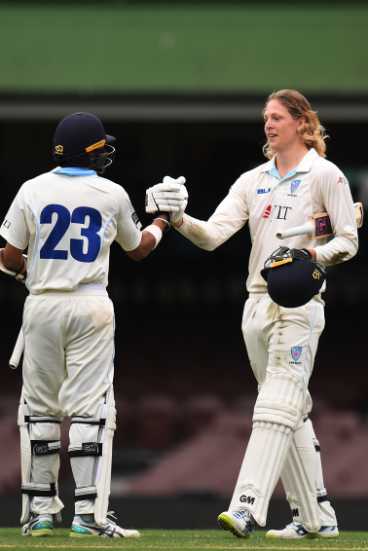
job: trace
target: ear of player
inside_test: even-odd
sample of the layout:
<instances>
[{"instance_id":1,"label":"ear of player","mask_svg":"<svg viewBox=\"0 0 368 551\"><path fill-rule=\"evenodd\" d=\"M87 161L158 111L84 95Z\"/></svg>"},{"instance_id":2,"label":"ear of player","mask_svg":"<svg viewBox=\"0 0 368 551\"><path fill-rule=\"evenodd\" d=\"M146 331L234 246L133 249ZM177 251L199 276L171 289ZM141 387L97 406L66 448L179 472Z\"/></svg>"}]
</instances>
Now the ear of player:
<instances>
[{"instance_id":1,"label":"ear of player","mask_svg":"<svg viewBox=\"0 0 368 551\"><path fill-rule=\"evenodd\" d=\"M261 270L261 275L267 282L268 292L274 302L284 307L292 308L302 306L311 300L314 295L318 294L326 278L326 273L323 267L313 261L308 251L304 249L291 249L287 247L280 247L274 251L266 261L263 270Z\"/></svg>"},{"instance_id":2,"label":"ear of player","mask_svg":"<svg viewBox=\"0 0 368 551\"><path fill-rule=\"evenodd\" d=\"M182 176L175 178L169 176L165 176L162 182L151 187L146 190L146 205L145 209L147 213L154 214L161 212L170 214L170 221L174 224L181 220L188 202L188 193L185 185L186 179Z\"/></svg>"}]
</instances>

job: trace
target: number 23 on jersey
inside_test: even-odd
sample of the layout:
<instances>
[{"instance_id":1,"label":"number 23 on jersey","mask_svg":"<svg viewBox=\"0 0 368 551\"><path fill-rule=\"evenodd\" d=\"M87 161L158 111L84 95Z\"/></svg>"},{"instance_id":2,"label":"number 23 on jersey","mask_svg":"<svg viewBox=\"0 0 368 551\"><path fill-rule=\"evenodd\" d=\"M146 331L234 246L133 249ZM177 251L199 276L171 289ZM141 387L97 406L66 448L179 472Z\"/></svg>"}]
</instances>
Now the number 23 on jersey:
<instances>
[{"instance_id":1,"label":"number 23 on jersey","mask_svg":"<svg viewBox=\"0 0 368 551\"><path fill-rule=\"evenodd\" d=\"M102 218L100 212L92 207L82 206L75 208L71 213L65 206L58 204L50 204L43 209L40 215L40 224L51 224L53 215L56 215L56 221L40 251L40 259L52 259L67 260L69 253L76 260L82 262L92 262L97 258L101 244L101 239L98 233L102 225ZM65 234L71 224L85 225L80 229L81 239L71 238L70 241L69 250L57 248L58 244ZM87 241L87 249L83 251L83 246Z\"/></svg>"}]
</instances>

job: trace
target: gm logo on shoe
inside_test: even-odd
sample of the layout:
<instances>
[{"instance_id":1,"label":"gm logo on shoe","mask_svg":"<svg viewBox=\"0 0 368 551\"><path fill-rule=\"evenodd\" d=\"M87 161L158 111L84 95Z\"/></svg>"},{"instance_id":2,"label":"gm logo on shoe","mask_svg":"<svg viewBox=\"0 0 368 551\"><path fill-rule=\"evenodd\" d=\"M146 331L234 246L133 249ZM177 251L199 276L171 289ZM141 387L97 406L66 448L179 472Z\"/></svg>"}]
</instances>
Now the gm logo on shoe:
<instances>
[{"instance_id":1,"label":"gm logo on shoe","mask_svg":"<svg viewBox=\"0 0 368 551\"><path fill-rule=\"evenodd\" d=\"M253 505L255 501L255 497L245 496L247 495L241 495L239 499L241 501L239 502L246 503L252 505Z\"/></svg>"}]
</instances>

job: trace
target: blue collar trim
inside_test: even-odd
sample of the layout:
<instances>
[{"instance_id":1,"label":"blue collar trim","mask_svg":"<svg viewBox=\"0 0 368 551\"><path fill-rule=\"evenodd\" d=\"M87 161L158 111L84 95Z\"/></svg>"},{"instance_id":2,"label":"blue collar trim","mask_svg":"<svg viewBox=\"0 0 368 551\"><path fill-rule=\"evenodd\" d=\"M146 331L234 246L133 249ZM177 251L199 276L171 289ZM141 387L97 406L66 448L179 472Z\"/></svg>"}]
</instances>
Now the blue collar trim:
<instances>
[{"instance_id":1,"label":"blue collar trim","mask_svg":"<svg viewBox=\"0 0 368 551\"><path fill-rule=\"evenodd\" d=\"M91 176L96 175L96 171L91 169L79 167L58 167L53 170L53 172L57 174L61 174L69 176Z\"/></svg>"},{"instance_id":2,"label":"blue collar trim","mask_svg":"<svg viewBox=\"0 0 368 551\"><path fill-rule=\"evenodd\" d=\"M291 170L285 175L282 178L276 166L275 161L273 158L271 166L268 170L267 172L272 176L279 180L283 180L292 177L297 173L298 169L298 167L295 168Z\"/></svg>"}]
</instances>

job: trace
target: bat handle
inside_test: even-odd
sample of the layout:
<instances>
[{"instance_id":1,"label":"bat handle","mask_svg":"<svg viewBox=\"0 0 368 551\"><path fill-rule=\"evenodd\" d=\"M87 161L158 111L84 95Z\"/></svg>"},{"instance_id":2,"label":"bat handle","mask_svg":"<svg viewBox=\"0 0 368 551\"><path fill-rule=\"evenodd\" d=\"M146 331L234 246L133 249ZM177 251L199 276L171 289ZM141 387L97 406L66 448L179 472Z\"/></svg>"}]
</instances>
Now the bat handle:
<instances>
[{"instance_id":1,"label":"bat handle","mask_svg":"<svg viewBox=\"0 0 368 551\"><path fill-rule=\"evenodd\" d=\"M303 235L311 235L313 232L313 228L311 224L305 224L305 225L293 227L286 230L282 232L278 232L276 233L276 237L280 239L285 239L291 237Z\"/></svg>"},{"instance_id":2,"label":"bat handle","mask_svg":"<svg viewBox=\"0 0 368 551\"><path fill-rule=\"evenodd\" d=\"M22 328L21 328L18 334L17 339L10 358L9 361L9 366L12 370L17 368L19 364L24 351L24 338Z\"/></svg>"}]
</instances>

